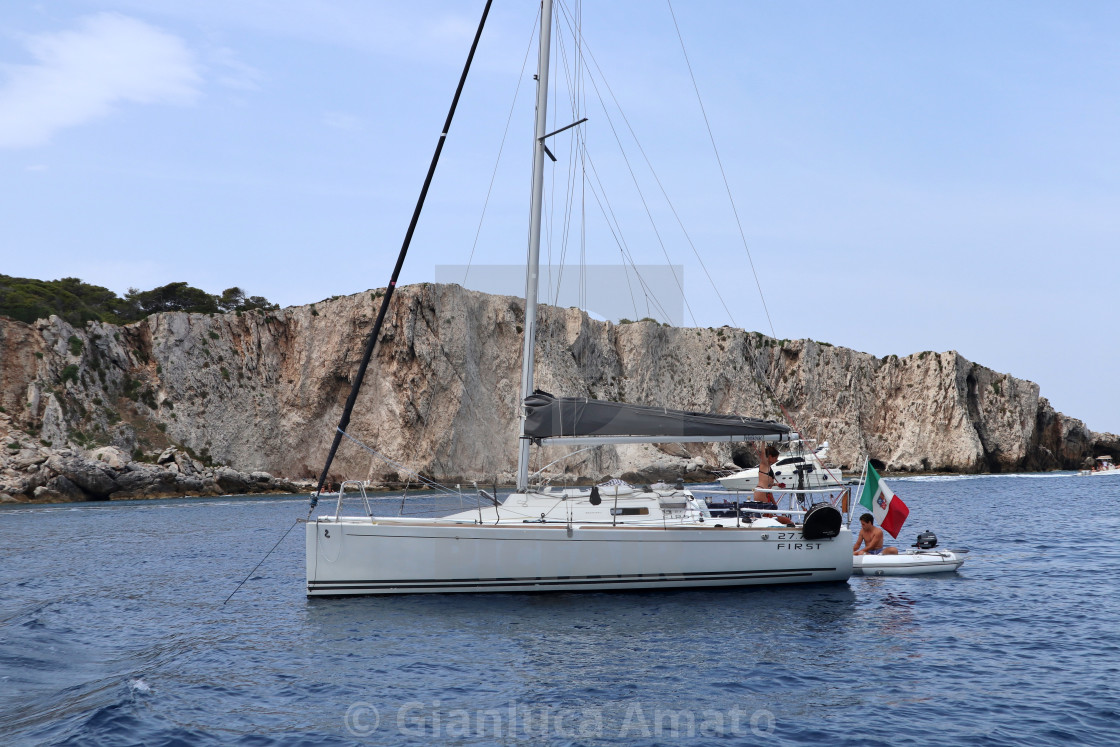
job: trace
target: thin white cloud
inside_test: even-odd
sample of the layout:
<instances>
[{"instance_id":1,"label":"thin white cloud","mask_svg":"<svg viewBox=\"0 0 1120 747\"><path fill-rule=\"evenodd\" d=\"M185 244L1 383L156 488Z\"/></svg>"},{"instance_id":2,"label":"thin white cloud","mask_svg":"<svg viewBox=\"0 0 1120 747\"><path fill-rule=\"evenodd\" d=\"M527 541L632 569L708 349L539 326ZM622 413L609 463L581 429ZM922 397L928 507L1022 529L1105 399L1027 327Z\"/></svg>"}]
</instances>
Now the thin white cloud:
<instances>
[{"instance_id":1,"label":"thin white cloud","mask_svg":"<svg viewBox=\"0 0 1120 747\"><path fill-rule=\"evenodd\" d=\"M330 128L347 131L358 131L363 128L362 121L358 118L352 115L341 112L328 112L323 115L322 120L323 124Z\"/></svg>"},{"instance_id":2,"label":"thin white cloud","mask_svg":"<svg viewBox=\"0 0 1120 747\"><path fill-rule=\"evenodd\" d=\"M2 65L5 79L0 86L0 148L32 147L46 143L59 131L105 116L123 102L190 105L198 98L201 79L194 55L182 40L146 23L118 14L104 13L85 18L77 29L27 37L25 44L36 63L27 65Z\"/></svg>"},{"instance_id":3,"label":"thin white cloud","mask_svg":"<svg viewBox=\"0 0 1120 747\"><path fill-rule=\"evenodd\" d=\"M232 49L225 47L219 47L210 51L208 55L208 61L212 67L217 69L217 83L229 88L246 91L252 91L259 90L263 76L260 70L249 65L240 60Z\"/></svg>"},{"instance_id":4,"label":"thin white cloud","mask_svg":"<svg viewBox=\"0 0 1120 747\"><path fill-rule=\"evenodd\" d=\"M241 28L276 37L304 40L336 47L344 46L416 60L449 62L458 67L473 35L482 6L455 0L427 0L423 2L393 2L360 0L236 0L113 0L116 8L132 8L148 17L157 14L209 28ZM492 13L488 26L491 42L502 21L500 14ZM84 0L92 5L104 0ZM528 23L535 11L529 11Z\"/></svg>"}]
</instances>

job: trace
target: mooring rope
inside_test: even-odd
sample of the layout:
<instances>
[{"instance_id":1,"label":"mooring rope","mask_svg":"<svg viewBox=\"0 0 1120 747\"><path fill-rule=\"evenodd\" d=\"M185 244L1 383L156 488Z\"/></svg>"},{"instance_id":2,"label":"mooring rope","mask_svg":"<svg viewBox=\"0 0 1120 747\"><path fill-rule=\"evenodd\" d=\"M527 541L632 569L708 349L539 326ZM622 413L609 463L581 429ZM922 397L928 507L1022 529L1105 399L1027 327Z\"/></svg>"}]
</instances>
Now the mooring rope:
<instances>
[{"instance_id":1,"label":"mooring rope","mask_svg":"<svg viewBox=\"0 0 1120 747\"><path fill-rule=\"evenodd\" d=\"M431 488L443 491L450 495L461 495L460 491L457 491L427 478L397 462L385 455L378 452L343 430L339 429L339 432L346 438L375 457L395 468L399 471Z\"/></svg>"},{"instance_id":2,"label":"mooring rope","mask_svg":"<svg viewBox=\"0 0 1120 747\"><path fill-rule=\"evenodd\" d=\"M252 570L237 586L226 599L223 604L227 603L232 597L253 575L263 563L281 543L288 535L293 528L301 521L297 518L276 543Z\"/></svg>"}]
</instances>

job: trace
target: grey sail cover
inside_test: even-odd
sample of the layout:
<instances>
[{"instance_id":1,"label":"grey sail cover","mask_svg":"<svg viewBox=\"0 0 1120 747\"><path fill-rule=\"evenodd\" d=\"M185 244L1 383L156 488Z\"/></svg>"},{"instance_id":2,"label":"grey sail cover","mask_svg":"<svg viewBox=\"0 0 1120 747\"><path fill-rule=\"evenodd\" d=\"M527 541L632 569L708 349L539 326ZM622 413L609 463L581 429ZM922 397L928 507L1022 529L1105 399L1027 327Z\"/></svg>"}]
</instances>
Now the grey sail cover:
<instances>
[{"instance_id":1,"label":"grey sail cover","mask_svg":"<svg viewBox=\"0 0 1120 747\"><path fill-rule=\"evenodd\" d=\"M558 398L539 390L525 399L527 414L524 433L532 438L603 436L629 436L652 437L676 436L697 437L747 437L786 436L792 431L788 426L772 421L729 415L690 412L663 408L571 397Z\"/></svg>"}]
</instances>

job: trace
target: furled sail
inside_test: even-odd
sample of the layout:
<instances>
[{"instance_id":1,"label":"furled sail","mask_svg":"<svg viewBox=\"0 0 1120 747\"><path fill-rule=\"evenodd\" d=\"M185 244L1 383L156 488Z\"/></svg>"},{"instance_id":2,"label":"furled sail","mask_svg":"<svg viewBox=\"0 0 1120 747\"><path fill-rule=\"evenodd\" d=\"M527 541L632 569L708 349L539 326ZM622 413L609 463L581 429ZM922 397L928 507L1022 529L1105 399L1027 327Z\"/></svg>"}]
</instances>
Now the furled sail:
<instances>
[{"instance_id":1,"label":"furled sail","mask_svg":"<svg viewBox=\"0 0 1120 747\"><path fill-rule=\"evenodd\" d=\"M538 390L525 399L526 416L525 435L533 439L562 439L566 442L580 441L584 443L643 442L792 440L798 437L788 426L777 422L739 416L689 412L664 408L571 397L558 398L546 392Z\"/></svg>"}]
</instances>

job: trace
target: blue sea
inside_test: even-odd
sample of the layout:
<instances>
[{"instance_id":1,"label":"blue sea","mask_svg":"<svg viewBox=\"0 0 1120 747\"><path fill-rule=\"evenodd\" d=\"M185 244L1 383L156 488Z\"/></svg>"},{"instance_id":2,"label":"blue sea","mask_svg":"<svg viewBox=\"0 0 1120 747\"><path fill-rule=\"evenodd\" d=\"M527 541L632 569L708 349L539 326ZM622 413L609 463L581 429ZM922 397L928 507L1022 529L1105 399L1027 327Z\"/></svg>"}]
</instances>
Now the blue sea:
<instances>
[{"instance_id":1,"label":"blue sea","mask_svg":"<svg viewBox=\"0 0 1120 747\"><path fill-rule=\"evenodd\" d=\"M852 578L848 584L702 591L306 599L302 525L291 531L228 603L223 601L307 509L303 497L193 499L3 508L0 513L0 743L9 745L656 744L1000 745L1120 743L1120 479L1055 474L901 479L890 483L912 510L898 545L931 528L944 546L971 550L960 573L912 578ZM394 512L399 499L377 499Z\"/></svg>"}]
</instances>

